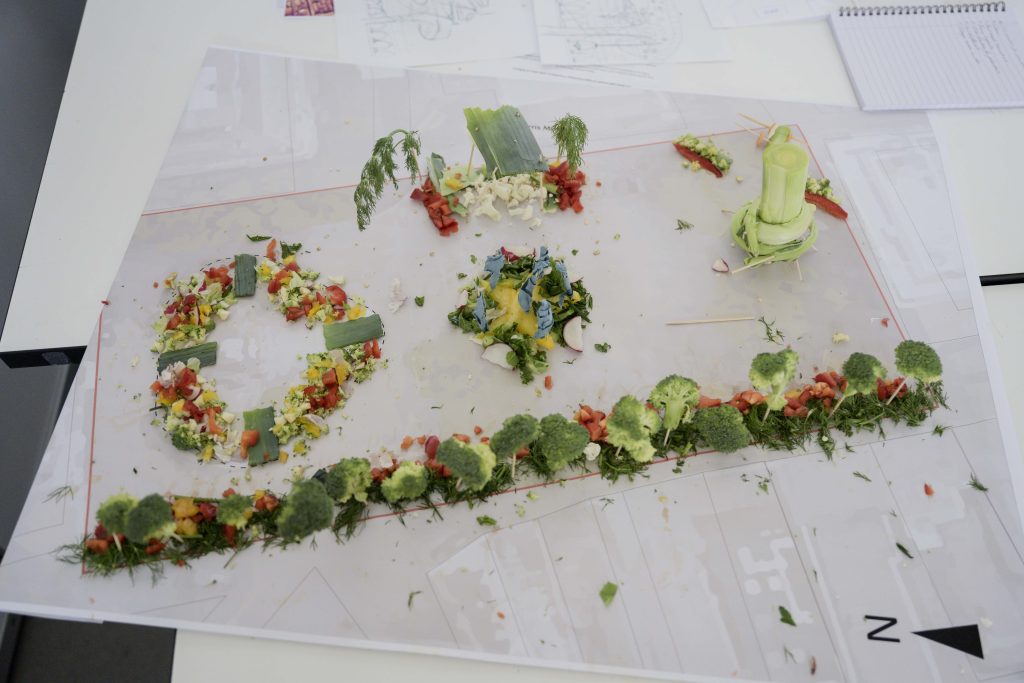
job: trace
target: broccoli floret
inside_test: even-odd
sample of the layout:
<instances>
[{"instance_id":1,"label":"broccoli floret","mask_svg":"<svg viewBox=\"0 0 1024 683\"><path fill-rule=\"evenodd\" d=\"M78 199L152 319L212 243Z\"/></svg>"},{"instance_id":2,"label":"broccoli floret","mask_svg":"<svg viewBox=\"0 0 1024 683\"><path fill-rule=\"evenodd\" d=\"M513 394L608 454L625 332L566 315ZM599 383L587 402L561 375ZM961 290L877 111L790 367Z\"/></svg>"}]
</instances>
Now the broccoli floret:
<instances>
[{"instance_id":1,"label":"broccoli floret","mask_svg":"<svg viewBox=\"0 0 1024 683\"><path fill-rule=\"evenodd\" d=\"M588 430L578 423L571 421L559 414L552 414L543 418L540 422L540 436L535 445L534 452L534 457L541 463L548 474L553 474L581 456L590 439Z\"/></svg>"},{"instance_id":2,"label":"broccoli floret","mask_svg":"<svg viewBox=\"0 0 1024 683\"><path fill-rule=\"evenodd\" d=\"M885 378L887 373L882 363L874 356L858 352L853 352L842 366L842 373L848 382L843 398L857 394L871 395L877 391L877 380Z\"/></svg>"},{"instance_id":3,"label":"broccoli floret","mask_svg":"<svg viewBox=\"0 0 1024 683\"><path fill-rule=\"evenodd\" d=\"M428 485L428 477L426 468L419 464L409 461L405 461L386 479L381 484L381 491L387 501L393 504L403 500L410 500L418 498L425 493Z\"/></svg>"},{"instance_id":4,"label":"broccoli floret","mask_svg":"<svg viewBox=\"0 0 1024 683\"><path fill-rule=\"evenodd\" d=\"M941 359L932 347L925 343L911 340L907 340L900 343L895 349L895 364L898 372L906 377L910 377L928 385L941 379L942 371Z\"/></svg>"},{"instance_id":5,"label":"broccoli floret","mask_svg":"<svg viewBox=\"0 0 1024 683\"><path fill-rule=\"evenodd\" d=\"M518 414L505 420L501 429L494 434L489 445L497 457L503 460L513 457L520 449L533 443L540 434L540 427L538 422L533 416L526 414Z\"/></svg>"},{"instance_id":6,"label":"broccoli floret","mask_svg":"<svg viewBox=\"0 0 1024 683\"><path fill-rule=\"evenodd\" d=\"M766 403L769 410L780 410L787 404L784 395L785 390L796 373L798 355L789 348L775 353L759 353L752 361L749 377L754 387L759 391L766 394Z\"/></svg>"},{"instance_id":7,"label":"broccoli floret","mask_svg":"<svg viewBox=\"0 0 1024 683\"><path fill-rule=\"evenodd\" d=\"M164 539L174 534L176 526L169 503L158 494L150 494L142 499L127 513L125 523L125 534L132 543L145 544L150 538Z\"/></svg>"},{"instance_id":8,"label":"broccoli floret","mask_svg":"<svg viewBox=\"0 0 1024 683\"><path fill-rule=\"evenodd\" d=\"M104 526L106 530L115 536L126 533L127 517L129 512L137 505L138 501L132 496L126 493L120 493L108 497L98 508L96 514L97 521Z\"/></svg>"},{"instance_id":9,"label":"broccoli floret","mask_svg":"<svg viewBox=\"0 0 1024 683\"><path fill-rule=\"evenodd\" d=\"M673 374L662 379L654 388L649 396L648 401L657 407L664 408L664 427L666 431L665 440L666 444L670 433L682 423L688 422L695 407L699 401L700 393L697 384L691 379Z\"/></svg>"},{"instance_id":10,"label":"broccoli floret","mask_svg":"<svg viewBox=\"0 0 1024 683\"><path fill-rule=\"evenodd\" d=\"M451 437L440 444L436 454L437 463L446 466L456 478L468 490L478 490L484 487L489 480L496 464L496 458L495 454L488 445L483 443L469 444Z\"/></svg>"},{"instance_id":11,"label":"broccoli floret","mask_svg":"<svg viewBox=\"0 0 1024 683\"><path fill-rule=\"evenodd\" d=\"M296 541L330 525L333 519L333 502L320 482L312 479L296 482L281 504L281 511L277 519L278 530L285 542Z\"/></svg>"},{"instance_id":12,"label":"broccoli floret","mask_svg":"<svg viewBox=\"0 0 1024 683\"><path fill-rule=\"evenodd\" d=\"M171 439L172 443L177 449L186 451L201 450L200 434L191 430L188 423L183 423L176 426L171 433Z\"/></svg>"},{"instance_id":13,"label":"broccoli floret","mask_svg":"<svg viewBox=\"0 0 1024 683\"><path fill-rule=\"evenodd\" d=\"M748 445L751 441L751 435L744 423L742 414L734 407L730 405L722 405L715 407L704 408L695 413L694 424L703 441L714 450L727 453L738 450Z\"/></svg>"},{"instance_id":14,"label":"broccoli floret","mask_svg":"<svg viewBox=\"0 0 1024 683\"><path fill-rule=\"evenodd\" d=\"M253 503L251 497L237 494L232 494L219 503L217 508L216 521L221 524L228 525L240 529L246 526L252 513Z\"/></svg>"},{"instance_id":15,"label":"broccoli floret","mask_svg":"<svg viewBox=\"0 0 1024 683\"><path fill-rule=\"evenodd\" d=\"M635 397L626 395L616 403L607 422L607 441L621 449L625 449L632 459L637 462L650 462L656 450L651 443L651 436L660 429L660 417L656 411L649 410Z\"/></svg>"},{"instance_id":16,"label":"broccoli floret","mask_svg":"<svg viewBox=\"0 0 1024 683\"><path fill-rule=\"evenodd\" d=\"M366 458L348 458L339 462L327 472L324 485L329 496L339 503L344 503L351 499L361 502L367 502L367 492L372 483L372 479L370 463Z\"/></svg>"}]
</instances>

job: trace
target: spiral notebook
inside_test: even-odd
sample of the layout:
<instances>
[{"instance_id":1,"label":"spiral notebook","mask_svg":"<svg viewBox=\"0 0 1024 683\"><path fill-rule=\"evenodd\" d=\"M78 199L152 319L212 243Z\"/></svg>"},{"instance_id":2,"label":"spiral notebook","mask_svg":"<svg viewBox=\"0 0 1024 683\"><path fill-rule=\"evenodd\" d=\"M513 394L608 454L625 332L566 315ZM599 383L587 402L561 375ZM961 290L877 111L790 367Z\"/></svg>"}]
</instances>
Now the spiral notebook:
<instances>
[{"instance_id":1,"label":"spiral notebook","mask_svg":"<svg viewBox=\"0 0 1024 683\"><path fill-rule=\"evenodd\" d=\"M1012 12L1008 11L1004 2L968 4L842 8L830 14L830 23L859 101L864 110L887 110L1012 107L1024 106L1024 33Z\"/></svg>"}]
</instances>

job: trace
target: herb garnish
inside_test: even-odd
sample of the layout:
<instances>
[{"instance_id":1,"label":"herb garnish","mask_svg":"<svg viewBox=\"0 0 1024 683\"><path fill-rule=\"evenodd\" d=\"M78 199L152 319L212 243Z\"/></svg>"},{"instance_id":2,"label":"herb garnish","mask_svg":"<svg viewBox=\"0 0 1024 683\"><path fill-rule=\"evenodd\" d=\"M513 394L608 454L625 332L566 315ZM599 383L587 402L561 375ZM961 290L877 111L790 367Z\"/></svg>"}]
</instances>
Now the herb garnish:
<instances>
[{"instance_id":1,"label":"herb garnish","mask_svg":"<svg viewBox=\"0 0 1024 683\"><path fill-rule=\"evenodd\" d=\"M682 219L677 219L677 231L689 230L693 228L693 224L689 222Z\"/></svg>"},{"instance_id":2,"label":"herb garnish","mask_svg":"<svg viewBox=\"0 0 1024 683\"><path fill-rule=\"evenodd\" d=\"M417 157L420 152L420 141L417 132L397 129L375 142L371 155L361 171L360 181L354 193L357 217L357 224L360 231L365 230L375 209L377 200L381 197L385 182L390 181L397 190L398 182L395 174L397 167L394 158L396 151L394 136L398 134L402 135L400 146L406 167L414 180L420 175Z\"/></svg>"},{"instance_id":3,"label":"herb garnish","mask_svg":"<svg viewBox=\"0 0 1024 683\"><path fill-rule=\"evenodd\" d=\"M258 235L247 235L246 236L250 241L255 242L260 242L269 240L272 236Z\"/></svg>"},{"instance_id":4,"label":"herb garnish","mask_svg":"<svg viewBox=\"0 0 1024 683\"><path fill-rule=\"evenodd\" d=\"M976 475L972 471L970 479L969 485L976 490L983 492L987 492L989 489L977 479Z\"/></svg>"},{"instance_id":5,"label":"herb garnish","mask_svg":"<svg viewBox=\"0 0 1024 683\"><path fill-rule=\"evenodd\" d=\"M497 523L495 519L487 515L481 515L476 518L477 523L482 526L495 526Z\"/></svg>"},{"instance_id":6,"label":"herb garnish","mask_svg":"<svg viewBox=\"0 0 1024 683\"><path fill-rule=\"evenodd\" d=\"M617 584L610 582L606 582L599 592L599 596L606 607L610 605L616 596L618 588Z\"/></svg>"},{"instance_id":7,"label":"herb garnish","mask_svg":"<svg viewBox=\"0 0 1024 683\"><path fill-rule=\"evenodd\" d=\"M933 435L941 437L948 428L947 426L936 424L933 430Z\"/></svg>"},{"instance_id":8,"label":"herb garnish","mask_svg":"<svg viewBox=\"0 0 1024 683\"><path fill-rule=\"evenodd\" d=\"M415 305L419 307L423 307L425 300L425 296L415 296L414 299Z\"/></svg>"},{"instance_id":9,"label":"herb garnish","mask_svg":"<svg viewBox=\"0 0 1024 683\"><path fill-rule=\"evenodd\" d=\"M57 488L50 492L44 500L46 502L54 501L58 502L69 496L73 499L74 495L74 490L70 485L66 485Z\"/></svg>"},{"instance_id":10,"label":"herb garnish","mask_svg":"<svg viewBox=\"0 0 1024 683\"><path fill-rule=\"evenodd\" d=\"M603 353L607 353L611 349L611 345L607 343L601 342L603 343L595 343L594 348L599 352Z\"/></svg>"},{"instance_id":11,"label":"herb garnish","mask_svg":"<svg viewBox=\"0 0 1024 683\"><path fill-rule=\"evenodd\" d=\"M868 482L872 481L868 476L858 471L854 471L853 476L857 477L864 480Z\"/></svg>"},{"instance_id":12,"label":"herb garnish","mask_svg":"<svg viewBox=\"0 0 1024 683\"><path fill-rule=\"evenodd\" d=\"M783 344L785 338L783 333L779 328L775 327L775 319L770 322L766 321L765 316L762 316L757 320L765 326L765 337L767 341L781 345Z\"/></svg>"},{"instance_id":13,"label":"herb garnish","mask_svg":"<svg viewBox=\"0 0 1024 683\"><path fill-rule=\"evenodd\" d=\"M302 247L302 243L288 243L281 241L281 249L282 259L286 258L298 252Z\"/></svg>"},{"instance_id":14,"label":"herb garnish","mask_svg":"<svg viewBox=\"0 0 1024 683\"><path fill-rule=\"evenodd\" d=\"M791 614L787 608L783 606L779 606L778 608L780 616L780 621L785 624L792 626L797 626Z\"/></svg>"},{"instance_id":15,"label":"herb garnish","mask_svg":"<svg viewBox=\"0 0 1024 683\"><path fill-rule=\"evenodd\" d=\"M550 127L550 131L557 146L557 159L560 160L564 155L568 163L570 173L574 174L582 163L582 152L588 138L588 130L581 118L571 114L567 114L553 122Z\"/></svg>"},{"instance_id":16,"label":"herb garnish","mask_svg":"<svg viewBox=\"0 0 1024 683\"><path fill-rule=\"evenodd\" d=\"M909 558L914 560L914 557L905 546L901 543L897 541L896 545L899 551Z\"/></svg>"},{"instance_id":17,"label":"herb garnish","mask_svg":"<svg viewBox=\"0 0 1024 683\"><path fill-rule=\"evenodd\" d=\"M410 610L412 609L413 601L414 597L423 592L418 590L410 592L408 596L407 605Z\"/></svg>"}]
</instances>

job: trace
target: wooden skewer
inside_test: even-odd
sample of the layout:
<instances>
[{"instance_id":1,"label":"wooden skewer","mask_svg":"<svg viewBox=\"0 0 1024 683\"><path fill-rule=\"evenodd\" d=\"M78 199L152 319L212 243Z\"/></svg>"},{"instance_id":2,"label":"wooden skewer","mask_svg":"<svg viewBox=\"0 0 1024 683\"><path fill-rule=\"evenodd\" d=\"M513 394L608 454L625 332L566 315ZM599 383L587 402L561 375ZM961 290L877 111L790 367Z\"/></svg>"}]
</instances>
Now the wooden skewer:
<instances>
[{"instance_id":1,"label":"wooden skewer","mask_svg":"<svg viewBox=\"0 0 1024 683\"><path fill-rule=\"evenodd\" d=\"M744 321L749 321L756 320L751 316L740 316L736 317L729 317L702 319L688 320L670 321L666 322L666 325L689 325L694 324L717 323Z\"/></svg>"},{"instance_id":2,"label":"wooden skewer","mask_svg":"<svg viewBox=\"0 0 1024 683\"><path fill-rule=\"evenodd\" d=\"M765 128L771 128L770 124L767 124L756 119L746 114L740 113L740 116L744 118Z\"/></svg>"}]
</instances>

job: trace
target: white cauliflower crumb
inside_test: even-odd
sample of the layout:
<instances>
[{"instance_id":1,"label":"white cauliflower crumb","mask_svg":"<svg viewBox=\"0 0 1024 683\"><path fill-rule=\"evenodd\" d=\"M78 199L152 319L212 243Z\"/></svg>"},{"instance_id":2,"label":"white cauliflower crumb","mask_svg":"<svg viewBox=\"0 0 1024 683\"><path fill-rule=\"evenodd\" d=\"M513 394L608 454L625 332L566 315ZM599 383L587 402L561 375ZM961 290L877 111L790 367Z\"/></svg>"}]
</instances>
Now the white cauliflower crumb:
<instances>
[{"instance_id":1,"label":"white cauliflower crumb","mask_svg":"<svg viewBox=\"0 0 1024 683\"><path fill-rule=\"evenodd\" d=\"M388 305L388 308L391 313L396 313L407 300L407 297L402 295L400 280L396 278L392 281L390 291L390 297Z\"/></svg>"},{"instance_id":2,"label":"white cauliflower crumb","mask_svg":"<svg viewBox=\"0 0 1024 683\"><path fill-rule=\"evenodd\" d=\"M848 334L841 332L837 332L832 335L832 344L840 344L846 342L850 340L850 336Z\"/></svg>"}]
</instances>

